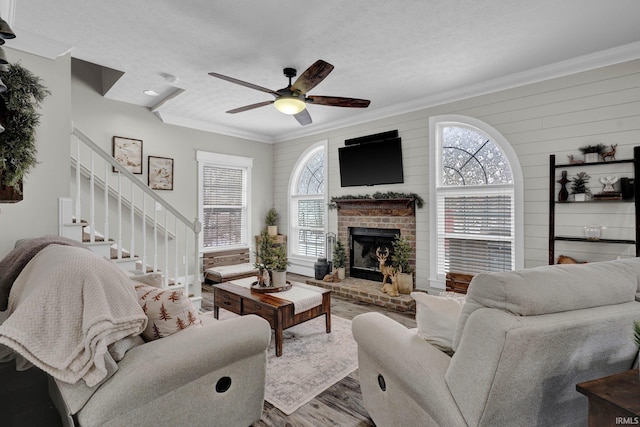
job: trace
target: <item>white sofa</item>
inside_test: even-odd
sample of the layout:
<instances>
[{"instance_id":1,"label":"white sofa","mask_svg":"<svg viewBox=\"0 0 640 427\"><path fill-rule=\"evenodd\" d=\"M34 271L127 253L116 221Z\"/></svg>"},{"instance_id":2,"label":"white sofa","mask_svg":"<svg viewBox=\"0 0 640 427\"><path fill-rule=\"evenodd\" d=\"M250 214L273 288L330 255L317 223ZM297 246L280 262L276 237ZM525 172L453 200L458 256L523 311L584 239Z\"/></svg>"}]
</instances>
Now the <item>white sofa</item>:
<instances>
[{"instance_id":1,"label":"white sofa","mask_svg":"<svg viewBox=\"0 0 640 427\"><path fill-rule=\"evenodd\" d=\"M79 412L73 415L79 426L90 426L249 426L260 419L263 410L266 372L266 351L272 333L267 322L256 316L244 316L238 318L222 321L206 319L202 328L191 328L161 339L149 342L131 349L118 364L118 371L99 387ZM50 380L50 392L63 419L70 425L73 421L56 385Z\"/></svg>"},{"instance_id":2,"label":"white sofa","mask_svg":"<svg viewBox=\"0 0 640 427\"><path fill-rule=\"evenodd\" d=\"M8 301L0 300L6 306L8 317L0 326L0 361L15 359L19 370L35 365L50 375L49 390L65 425L98 426L248 426L260 419L264 403L267 351L271 336L269 322L252 315L221 321L207 315L199 315L181 289L163 289L132 280L112 262L102 258L77 243L53 236L29 240L18 246L0 262L3 281L2 295L8 295Z\"/></svg>"},{"instance_id":3,"label":"white sofa","mask_svg":"<svg viewBox=\"0 0 640 427\"><path fill-rule=\"evenodd\" d=\"M454 354L450 356L434 347L417 333L378 313L363 313L353 320L353 335L358 344L359 374L365 407L378 427L393 426L544 426L587 425L588 399L575 390L577 383L631 369L636 363L638 350L633 337L633 322L640 319L640 258L578 265L549 266L505 273L480 274L473 279L457 325L453 343Z\"/></svg>"}]
</instances>

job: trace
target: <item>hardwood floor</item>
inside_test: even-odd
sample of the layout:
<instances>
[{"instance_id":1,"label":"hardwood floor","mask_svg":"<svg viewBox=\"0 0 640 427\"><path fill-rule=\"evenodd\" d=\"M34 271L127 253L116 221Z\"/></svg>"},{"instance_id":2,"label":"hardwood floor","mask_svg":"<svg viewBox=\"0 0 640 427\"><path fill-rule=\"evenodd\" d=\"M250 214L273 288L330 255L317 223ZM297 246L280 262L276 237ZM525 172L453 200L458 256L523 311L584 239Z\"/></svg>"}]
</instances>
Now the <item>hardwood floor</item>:
<instances>
[{"instance_id":1,"label":"hardwood floor","mask_svg":"<svg viewBox=\"0 0 640 427\"><path fill-rule=\"evenodd\" d=\"M255 423L253 427L313 427L328 426L357 427L374 426L363 405L358 374L357 370L329 388L289 416L265 401L263 414L261 420ZM409 328L416 328L415 313L403 313L392 311L386 308L372 305L331 294L331 315L351 320L357 315L366 312L377 311L390 317ZM213 310L212 286L203 285L203 310ZM305 277L288 274L288 279L305 283Z\"/></svg>"},{"instance_id":2,"label":"hardwood floor","mask_svg":"<svg viewBox=\"0 0 640 427\"><path fill-rule=\"evenodd\" d=\"M374 425L363 406L358 374L356 370L289 416L265 401L262 419L255 423L253 427L320 427L325 426L362 427ZM15 372L15 365L12 363L0 364L0 425L22 427L27 426L56 427L61 426L61 421L47 394L46 376L40 371L34 368L21 372ZM332 295L332 315L350 319L361 313L372 311L380 312L411 328L416 327L415 314L394 312L384 308ZM203 310L212 310L213 298L211 287L203 284ZM306 278L299 276L290 275L289 279L304 282Z\"/></svg>"}]
</instances>

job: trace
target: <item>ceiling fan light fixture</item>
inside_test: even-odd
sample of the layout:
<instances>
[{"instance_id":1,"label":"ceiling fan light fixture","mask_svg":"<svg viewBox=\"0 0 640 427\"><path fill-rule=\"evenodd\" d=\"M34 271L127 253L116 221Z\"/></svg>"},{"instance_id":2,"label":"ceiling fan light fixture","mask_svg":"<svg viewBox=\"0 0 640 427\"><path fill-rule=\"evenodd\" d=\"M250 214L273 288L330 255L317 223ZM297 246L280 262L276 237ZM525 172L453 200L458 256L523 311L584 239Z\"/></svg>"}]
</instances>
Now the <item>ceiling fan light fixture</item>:
<instances>
[{"instance_id":1,"label":"ceiling fan light fixture","mask_svg":"<svg viewBox=\"0 0 640 427\"><path fill-rule=\"evenodd\" d=\"M306 108L306 104L304 100L299 97L293 96L281 96L273 102L277 110L285 114L292 115L298 114Z\"/></svg>"}]
</instances>

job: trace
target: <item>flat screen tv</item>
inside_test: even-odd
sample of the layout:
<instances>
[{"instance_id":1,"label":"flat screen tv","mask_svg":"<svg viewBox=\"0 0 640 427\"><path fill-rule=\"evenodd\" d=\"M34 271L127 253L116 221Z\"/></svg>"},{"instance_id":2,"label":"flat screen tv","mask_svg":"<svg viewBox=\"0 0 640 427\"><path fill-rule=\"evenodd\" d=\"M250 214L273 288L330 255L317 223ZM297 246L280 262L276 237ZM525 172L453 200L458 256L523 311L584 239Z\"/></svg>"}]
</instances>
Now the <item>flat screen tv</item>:
<instances>
[{"instance_id":1,"label":"flat screen tv","mask_svg":"<svg viewBox=\"0 0 640 427\"><path fill-rule=\"evenodd\" d=\"M363 186L404 183L401 141L400 137L388 140L372 142L342 147L338 148L340 174L342 187Z\"/></svg>"}]
</instances>

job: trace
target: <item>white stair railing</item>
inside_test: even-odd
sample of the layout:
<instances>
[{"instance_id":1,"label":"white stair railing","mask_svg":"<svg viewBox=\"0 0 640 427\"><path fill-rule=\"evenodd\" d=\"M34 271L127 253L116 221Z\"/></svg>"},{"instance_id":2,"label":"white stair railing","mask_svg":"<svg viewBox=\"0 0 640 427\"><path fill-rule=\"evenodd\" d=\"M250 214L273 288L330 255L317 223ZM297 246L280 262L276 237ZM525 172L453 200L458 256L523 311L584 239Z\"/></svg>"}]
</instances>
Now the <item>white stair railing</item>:
<instances>
[{"instance_id":1,"label":"white stair railing","mask_svg":"<svg viewBox=\"0 0 640 427\"><path fill-rule=\"evenodd\" d=\"M111 242L116 251L116 262L135 261L137 270L162 272L164 287L183 287L196 306L200 307L201 295L199 244L200 222L197 218L192 221L183 216L179 211L159 196L137 177L74 126L72 133L71 166L75 177L72 181L76 221L82 220L82 208L89 212L90 233L87 240L91 243L96 243L96 224L103 224L102 234L105 242ZM118 173L114 186L110 182L112 173ZM116 236L112 236L110 230L117 230ZM105 163L96 166L96 162Z\"/></svg>"}]
</instances>

